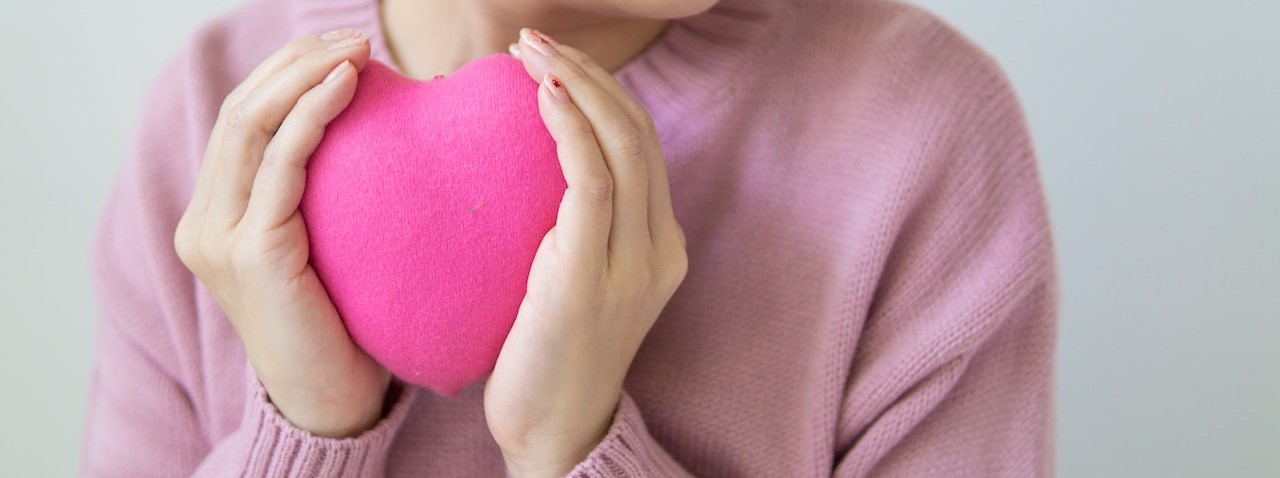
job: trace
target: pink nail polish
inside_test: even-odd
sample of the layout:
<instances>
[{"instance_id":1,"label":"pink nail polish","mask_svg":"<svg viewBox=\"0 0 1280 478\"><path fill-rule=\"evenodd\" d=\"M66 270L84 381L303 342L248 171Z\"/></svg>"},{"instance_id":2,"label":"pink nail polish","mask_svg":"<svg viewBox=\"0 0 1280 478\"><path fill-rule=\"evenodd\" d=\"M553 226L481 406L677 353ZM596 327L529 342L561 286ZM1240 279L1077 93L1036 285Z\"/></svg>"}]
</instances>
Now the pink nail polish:
<instances>
[{"instance_id":1,"label":"pink nail polish","mask_svg":"<svg viewBox=\"0 0 1280 478\"><path fill-rule=\"evenodd\" d=\"M549 73L544 76L543 84L549 89L553 96L555 98L560 101L567 102L571 100L562 82L552 74Z\"/></svg>"},{"instance_id":2,"label":"pink nail polish","mask_svg":"<svg viewBox=\"0 0 1280 478\"><path fill-rule=\"evenodd\" d=\"M540 32L531 28L523 28L520 32L520 36L522 41L531 46L544 55L551 57L560 56L556 47L556 43L548 37Z\"/></svg>"}]
</instances>

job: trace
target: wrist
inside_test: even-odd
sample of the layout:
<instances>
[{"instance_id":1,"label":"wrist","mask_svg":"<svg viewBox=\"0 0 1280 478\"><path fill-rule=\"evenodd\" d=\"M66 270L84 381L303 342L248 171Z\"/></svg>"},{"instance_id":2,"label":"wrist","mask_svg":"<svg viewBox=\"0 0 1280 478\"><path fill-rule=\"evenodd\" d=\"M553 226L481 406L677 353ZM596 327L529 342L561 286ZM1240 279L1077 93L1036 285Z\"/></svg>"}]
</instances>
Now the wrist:
<instances>
[{"instance_id":1,"label":"wrist","mask_svg":"<svg viewBox=\"0 0 1280 478\"><path fill-rule=\"evenodd\" d=\"M346 397L329 397L321 398L311 395L295 397L284 395L278 397L268 390L267 397L285 419L297 428L318 437L339 439L355 437L375 427L385 415L387 407L394 399L394 394L400 389L393 387L388 380L382 382L381 386L362 394L356 394Z\"/></svg>"},{"instance_id":2,"label":"wrist","mask_svg":"<svg viewBox=\"0 0 1280 478\"><path fill-rule=\"evenodd\" d=\"M600 431L581 445L574 445L563 441L557 442L544 442L534 449L510 450L503 449L502 454L511 478L528 478L561 477L565 476L590 455L605 438L612 422L606 421Z\"/></svg>"},{"instance_id":3,"label":"wrist","mask_svg":"<svg viewBox=\"0 0 1280 478\"><path fill-rule=\"evenodd\" d=\"M510 478L557 478L566 476L579 462L586 458L584 454L581 458L560 461L550 460L539 462L535 460L516 460L503 451L504 459Z\"/></svg>"}]
</instances>

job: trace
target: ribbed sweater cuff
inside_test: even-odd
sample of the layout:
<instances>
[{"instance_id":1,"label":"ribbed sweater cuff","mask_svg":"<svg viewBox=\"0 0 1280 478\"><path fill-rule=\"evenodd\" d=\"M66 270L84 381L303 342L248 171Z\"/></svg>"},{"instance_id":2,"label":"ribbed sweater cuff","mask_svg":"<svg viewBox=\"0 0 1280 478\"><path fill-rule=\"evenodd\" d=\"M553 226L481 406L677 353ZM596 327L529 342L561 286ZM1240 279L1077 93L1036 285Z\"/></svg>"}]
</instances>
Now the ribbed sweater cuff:
<instances>
[{"instance_id":1,"label":"ribbed sweater cuff","mask_svg":"<svg viewBox=\"0 0 1280 478\"><path fill-rule=\"evenodd\" d=\"M241 431L251 443L245 467L245 476L279 477L382 477L385 473L387 453L398 430L403 423L416 393L416 388L393 382L392 386L400 390L392 398L394 402L384 418L371 429L355 437L338 439L319 437L296 427L284 417L270 401L265 389L249 367L248 401L246 405Z\"/></svg>"},{"instance_id":2,"label":"ribbed sweater cuff","mask_svg":"<svg viewBox=\"0 0 1280 478\"><path fill-rule=\"evenodd\" d=\"M691 477L692 475L673 459L659 443L650 435L641 415L638 407L630 395L624 389L615 413L613 422L605 437L583 462L579 463L567 476L573 478L602 477Z\"/></svg>"}]
</instances>

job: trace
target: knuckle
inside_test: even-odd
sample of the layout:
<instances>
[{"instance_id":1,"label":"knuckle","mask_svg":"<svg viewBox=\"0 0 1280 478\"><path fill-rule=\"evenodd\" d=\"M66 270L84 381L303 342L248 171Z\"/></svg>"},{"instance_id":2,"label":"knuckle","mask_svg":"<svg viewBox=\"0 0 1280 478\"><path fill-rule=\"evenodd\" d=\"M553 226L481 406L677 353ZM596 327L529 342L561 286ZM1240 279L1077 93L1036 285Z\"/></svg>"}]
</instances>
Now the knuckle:
<instances>
[{"instance_id":1,"label":"knuckle","mask_svg":"<svg viewBox=\"0 0 1280 478\"><path fill-rule=\"evenodd\" d=\"M631 125L615 133L613 138L611 139L617 150L624 158L633 159L638 159L643 158L645 150L645 138L643 133L638 127Z\"/></svg>"},{"instance_id":2,"label":"knuckle","mask_svg":"<svg viewBox=\"0 0 1280 478\"><path fill-rule=\"evenodd\" d=\"M282 148L278 142L273 141L264 148L261 162L259 166L259 173L262 173L271 168L277 163L282 160L283 151L281 151Z\"/></svg>"},{"instance_id":3,"label":"knuckle","mask_svg":"<svg viewBox=\"0 0 1280 478\"><path fill-rule=\"evenodd\" d=\"M242 101L239 101L228 107L225 113L225 124L227 132L236 135L242 135L251 115L249 106Z\"/></svg>"},{"instance_id":4,"label":"knuckle","mask_svg":"<svg viewBox=\"0 0 1280 478\"><path fill-rule=\"evenodd\" d=\"M257 192L259 194L268 194L265 197L271 198L271 203L280 199L274 198L269 194L269 190L280 186L282 178L287 179L294 174L298 174L305 175L305 165L299 165L285 157L280 158L269 162L263 161L255 175L255 182L259 182L265 187Z\"/></svg>"},{"instance_id":5,"label":"knuckle","mask_svg":"<svg viewBox=\"0 0 1280 478\"><path fill-rule=\"evenodd\" d=\"M232 112L242 101L241 95L238 88L230 93L225 97L220 105L218 112L219 117L224 118L228 118L231 116Z\"/></svg>"},{"instance_id":6,"label":"knuckle","mask_svg":"<svg viewBox=\"0 0 1280 478\"><path fill-rule=\"evenodd\" d=\"M687 275L689 266L688 256L685 249L681 248L672 253L668 263L667 269L668 273L668 285L670 289L674 289L679 286Z\"/></svg>"},{"instance_id":7,"label":"knuckle","mask_svg":"<svg viewBox=\"0 0 1280 478\"><path fill-rule=\"evenodd\" d=\"M570 122L567 128L570 134L594 138L594 131L590 123L583 118L576 118Z\"/></svg>"},{"instance_id":8,"label":"knuckle","mask_svg":"<svg viewBox=\"0 0 1280 478\"><path fill-rule=\"evenodd\" d=\"M614 182L611 174L603 173L592 178L588 181L586 186L589 196L595 200L600 201L610 201L614 192Z\"/></svg>"},{"instance_id":9,"label":"knuckle","mask_svg":"<svg viewBox=\"0 0 1280 478\"><path fill-rule=\"evenodd\" d=\"M286 134L290 136L300 137L310 135L322 135L327 127L327 123L321 115L320 111L324 109L321 96L308 92L302 96L292 109L290 116L285 119L277 130L276 134Z\"/></svg>"},{"instance_id":10,"label":"knuckle","mask_svg":"<svg viewBox=\"0 0 1280 478\"><path fill-rule=\"evenodd\" d=\"M315 90L308 89L293 102L290 113L282 123L278 129L282 130L286 128L295 129L298 125L295 123L311 121L321 103L322 96L317 94Z\"/></svg>"},{"instance_id":11,"label":"knuckle","mask_svg":"<svg viewBox=\"0 0 1280 478\"><path fill-rule=\"evenodd\" d=\"M269 157L264 159L255 175L255 182L260 181L265 184L273 184L277 179L280 173L280 159Z\"/></svg>"},{"instance_id":12,"label":"knuckle","mask_svg":"<svg viewBox=\"0 0 1280 478\"><path fill-rule=\"evenodd\" d=\"M562 62L557 70L556 75L569 84L576 85L581 85L588 84L591 80L588 74L580 67L570 62Z\"/></svg>"},{"instance_id":13,"label":"knuckle","mask_svg":"<svg viewBox=\"0 0 1280 478\"><path fill-rule=\"evenodd\" d=\"M190 268L195 264L198 252L198 239L193 235L191 226L188 218L184 217L179 223L173 238L173 244L175 252L180 260Z\"/></svg>"},{"instance_id":14,"label":"knuckle","mask_svg":"<svg viewBox=\"0 0 1280 478\"><path fill-rule=\"evenodd\" d=\"M225 121L225 132L230 138L242 141L250 138L262 136L269 137L274 133L268 128L261 126L257 108L251 106L248 102L242 101L231 107Z\"/></svg>"},{"instance_id":15,"label":"knuckle","mask_svg":"<svg viewBox=\"0 0 1280 478\"><path fill-rule=\"evenodd\" d=\"M255 183L260 183L264 185L271 185L276 184L280 175L280 165L274 160L270 163L265 161L259 166L258 170L254 174L254 179ZM255 191L250 191L250 197L254 197ZM256 193L261 195L261 190ZM246 212L246 217L249 215Z\"/></svg>"},{"instance_id":16,"label":"knuckle","mask_svg":"<svg viewBox=\"0 0 1280 478\"><path fill-rule=\"evenodd\" d=\"M643 108L636 105L632 107L633 113L639 128L646 136L655 137L657 136L657 129L656 124L651 115Z\"/></svg>"}]
</instances>

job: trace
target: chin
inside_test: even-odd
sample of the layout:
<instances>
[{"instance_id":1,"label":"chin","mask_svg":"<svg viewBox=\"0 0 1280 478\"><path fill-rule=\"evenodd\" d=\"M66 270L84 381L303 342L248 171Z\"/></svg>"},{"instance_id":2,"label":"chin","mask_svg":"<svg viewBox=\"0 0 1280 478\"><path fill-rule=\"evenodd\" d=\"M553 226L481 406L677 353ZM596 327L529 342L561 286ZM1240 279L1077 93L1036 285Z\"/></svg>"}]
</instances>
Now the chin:
<instances>
[{"instance_id":1,"label":"chin","mask_svg":"<svg viewBox=\"0 0 1280 478\"><path fill-rule=\"evenodd\" d=\"M613 15L662 19L673 19L687 17L699 14L709 9L720 0L576 0L585 6L607 11Z\"/></svg>"}]
</instances>

